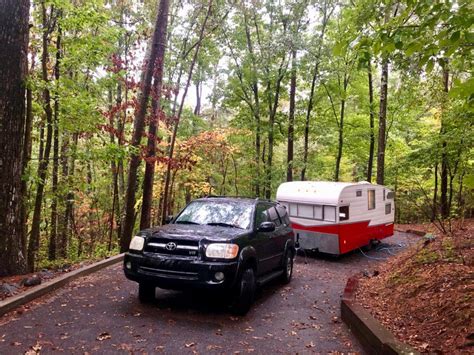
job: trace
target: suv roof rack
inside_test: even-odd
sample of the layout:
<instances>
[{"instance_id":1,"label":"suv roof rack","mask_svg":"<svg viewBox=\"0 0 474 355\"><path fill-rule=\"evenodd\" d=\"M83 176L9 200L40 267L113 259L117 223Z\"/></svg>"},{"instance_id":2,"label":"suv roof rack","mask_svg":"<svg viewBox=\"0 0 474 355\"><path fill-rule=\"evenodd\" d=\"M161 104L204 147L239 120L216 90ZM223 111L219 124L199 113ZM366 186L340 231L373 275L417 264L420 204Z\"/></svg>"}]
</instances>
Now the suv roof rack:
<instances>
[{"instance_id":1,"label":"suv roof rack","mask_svg":"<svg viewBox=\"0 0 474 355\"><path fill-rule=\"evenodd\" d=\"M201 198L234 198L247 199L251 199L256 201L269 202L278 202L270 199L266 199L258 197L241 196L237 196L219 195L207 195Z\"/></svg>"}]
</instances>

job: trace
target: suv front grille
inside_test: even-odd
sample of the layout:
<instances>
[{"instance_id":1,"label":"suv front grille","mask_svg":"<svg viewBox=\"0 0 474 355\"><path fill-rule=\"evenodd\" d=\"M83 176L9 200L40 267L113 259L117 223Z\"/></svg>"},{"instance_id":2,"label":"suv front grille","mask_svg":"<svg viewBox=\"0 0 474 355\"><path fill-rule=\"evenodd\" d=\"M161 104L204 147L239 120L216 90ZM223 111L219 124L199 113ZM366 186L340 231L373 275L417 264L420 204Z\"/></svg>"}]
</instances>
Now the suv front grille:
<instances>
[{"instance_id":1,"label":"suv front grille","mask_svg":"<svg viewBox=\"0 0 474 355\"><path fill-rule=\"evenodd\" d=\"M164 278L177 279L194 281L199 279L198 272L188 272L172 270L161 269L141 266L137 269L140 273L154 276L158 276Z\"/></svg>"},{"instance_id":2,"label":"suv front grille","mask_svg":"<svg viewBox=\"0 0 474 355\"><path fill-rule=\"evenodd\" d=\"M194 257L198 256L199 252L199 244L197 241L185 240L174 239L158 238L151 238L148 242L145 247L146 252L156 253L169 255L190 256Z\"/></svg>"}]
</instances>

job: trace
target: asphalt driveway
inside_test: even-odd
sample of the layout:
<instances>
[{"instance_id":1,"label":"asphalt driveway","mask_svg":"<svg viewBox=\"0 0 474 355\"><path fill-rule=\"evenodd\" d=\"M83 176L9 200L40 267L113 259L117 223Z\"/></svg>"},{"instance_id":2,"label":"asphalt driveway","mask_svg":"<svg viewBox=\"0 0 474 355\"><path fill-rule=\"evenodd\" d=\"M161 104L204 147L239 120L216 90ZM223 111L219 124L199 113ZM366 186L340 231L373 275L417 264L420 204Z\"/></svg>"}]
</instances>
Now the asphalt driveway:
<instances>
[{"instance_id":1,"label":"asphalt driveway","mask_svg":"<svg viewBox=\"0 0 474 355\"><path fill-rule=\"evenodd\" d=\"M288 286L282 286L277 283L268 285L261 291L253 308L245 317L235 317L229 311L224 300L208 294L175 292L158 289L155 303L148 305L140 304L137 297L138 285L126 279L119 264L73 282L64 288L0 318L0 354L22 354L28 351L46 353L59 352L83 354L88 353L222 353L364 353L357 341L340 319L340 298L348 277L364 270L373 271L381 260L396 252L399 244L405 245L419 238L396 232L396 236L384 240L393 248L368 252L364 255L358 251L337 259L329 258L297 256L294 278Z\"/></svg>"}]
</instances>

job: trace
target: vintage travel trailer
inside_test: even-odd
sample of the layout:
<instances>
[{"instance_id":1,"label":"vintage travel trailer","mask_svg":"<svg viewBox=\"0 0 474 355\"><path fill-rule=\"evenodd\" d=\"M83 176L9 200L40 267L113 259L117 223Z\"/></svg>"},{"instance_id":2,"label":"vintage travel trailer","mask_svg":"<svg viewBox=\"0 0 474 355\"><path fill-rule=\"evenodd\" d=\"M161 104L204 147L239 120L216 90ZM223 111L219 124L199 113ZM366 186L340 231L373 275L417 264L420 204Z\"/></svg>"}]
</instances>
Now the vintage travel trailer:
<instances>
[{"instance_id":1,"label":"vintage travel trailer","mask_svg":"<svg viewBox=\"0 0 474 355\"><path fill-rule=\"evenodd\" d=\"M369 244L374 241L393 235L394 225L394 193L386 187L365 182L351 183L318 181L295 181L281 184L277 190L276 199L287 208L292 226L302 249L316 251L336 255L340 255Z\"/></svg>"}]
</instances>

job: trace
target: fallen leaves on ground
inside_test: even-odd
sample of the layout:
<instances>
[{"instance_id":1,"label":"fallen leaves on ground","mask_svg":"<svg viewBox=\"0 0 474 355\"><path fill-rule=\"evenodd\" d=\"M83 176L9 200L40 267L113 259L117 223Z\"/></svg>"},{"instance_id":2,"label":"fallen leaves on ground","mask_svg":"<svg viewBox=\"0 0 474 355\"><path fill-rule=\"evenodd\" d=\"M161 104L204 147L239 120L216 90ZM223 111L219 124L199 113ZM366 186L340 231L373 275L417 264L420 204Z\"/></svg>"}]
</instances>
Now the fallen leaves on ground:
<instances>
[{"instance_id":1,"label":"fallen leaves on ground","mask_svg":"<svg viewBox=\"0 0 474 355\"><path fill-rule=\"evenodd\" d=\"M359 304L368 310L400 340L411 345L421 352L440 353L468 353L472 351L474 341L469 340L471 335L474 339L474 309L472 305L472 297L474 293L474 219L465 220L462 227L457 227L450 236L437 233L430 227L419 225L411 228L435 232L436 239L430 240L420 237L420 241L381 266L380 274L376 277L362 278L355 298Z\"/></svg>"}]
</instances>

